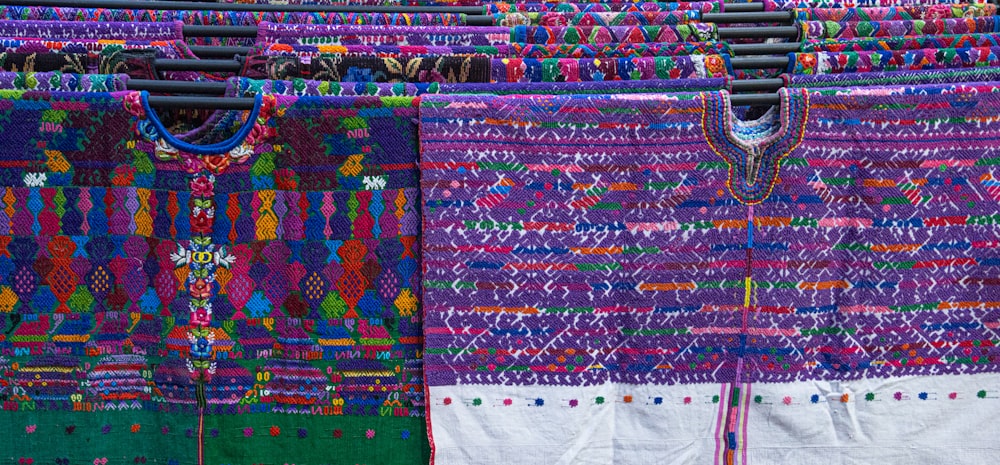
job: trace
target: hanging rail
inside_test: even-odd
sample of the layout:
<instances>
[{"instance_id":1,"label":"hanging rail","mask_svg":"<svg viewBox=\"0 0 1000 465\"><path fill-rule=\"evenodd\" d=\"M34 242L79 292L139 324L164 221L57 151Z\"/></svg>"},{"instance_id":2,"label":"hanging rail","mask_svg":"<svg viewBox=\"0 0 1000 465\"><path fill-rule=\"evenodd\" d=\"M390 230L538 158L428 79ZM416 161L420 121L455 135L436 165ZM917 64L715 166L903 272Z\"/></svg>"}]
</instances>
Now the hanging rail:
<instances>
[{"instance_id":1,"label":"hanging rail","mask_svg":"<svg viewBox=\"0 0 1000 465\"><path fill-rule=\"evenodd\" d=\"M718 29L719 37L723 39L732 38L797 38L799 34L799 28L795 26L765 26L751 27L723 27ZM254 26L222 26L184 25L183 30L184 37L229 37L252 38L257 36L258 28Z\"/></svg>"},{"instance_id":2,"label":"hanging rail","mask_svg":"<svg viewBox=\"0 0 1000 465\"><path fill-rule=\"evenodd\" d=\"M155 59L154 65L158 71L191 71L214 72L230 72L237 73L241 71L243 67L242 59ZM786 68L790 59L786 56L777 56L771 57L764 56L760 57L733 57L729 59L733 69L757 69Z\"/></svg>"},{"instance_id":3,"label":"hanging rail","mask_svg":"<svg viewBox=\"0 0 1000 465\"><path fill-rule=\"evenodd\" d=\"M483 7L471 6L456 7L452 6L380 6L358 5L318 5L314 4L294 5L226 3L183 1L145 0L140 2L132 0L6 0L4 4L16 6L78 7L91 8L166 10L254 11L271 12L350 12L395 13L449 13L473 15L483 15ZM764 5L758 1L748 3L736 3L724 6L724 12L731 13L764 12Z\"/></svg>"},{"instance_id":4,"label":"hanging rail","mask_svg":"<svg viewBox=\"0 0 1000 465\"><path fill-rule=\"evenodd\" d=\"M237 110L249 110L254 107L255 99L251 98L237 98L233 97L213 98L182 96L149 96L148 101L151 106L163 108L204 109ZM771 105L780 104L779 94L737 94L730 96L731 103L736 106Z\"/></svg>"},{"instance_id":5,"label":"hanging rail","mask_svg":"<svg viewBox=\"0 0 1000 465\"><path fill-rule=\"evenodd\" d=\"M783 55L789 53L799 52L801 45L799 42L789 42L787 43L759 44L733 44L729 46L735 56L772 55ZM252 51L252 47L214 46L188 46L189 50L199 57L206 58L231 58L235 56L247 55Z\"/></svg>"},{"instance_id":6,"label":"hanging rail","mask_svg":"<svg viewBox=\"0 0 1000 465\"><path fill-rule=\"evenodd\" d=\"M253 4L150 0L146 1L122 0L5 0L3 4L15 6L77 7L86 8L172 10L246 11L277 12L333 12L356 13L462 13L469 15L483 15L483 7L427 7L395 6L339 5L289 5Z\"/></svg>"},{"instance_id":7,"label":"hanging rail","mask_svg":"<svg viewBox=\"0 0 1000 465\"><path fill-rule=\"evenodd\" d=\"M229 87L227 83L219 82L171 81L132 79L127 82L127 89L132 90L142 90L153 92L183 94L198 94L204 96L212 95L217 96L224 95ZM769 79L734 80L730 88L734 92L773 92L781 88L783 84L783 79ZM734 103L739 105L762 104L760 98L777 98L776 94L746 94L746 95L732 95ZM191 99L197 99L202 102L197 108L216 108L212 102L231 100L233 98L208 98L187 96ZM749 100L740 100L747 97L754 97Z\"/></svg>"}]
</instances>

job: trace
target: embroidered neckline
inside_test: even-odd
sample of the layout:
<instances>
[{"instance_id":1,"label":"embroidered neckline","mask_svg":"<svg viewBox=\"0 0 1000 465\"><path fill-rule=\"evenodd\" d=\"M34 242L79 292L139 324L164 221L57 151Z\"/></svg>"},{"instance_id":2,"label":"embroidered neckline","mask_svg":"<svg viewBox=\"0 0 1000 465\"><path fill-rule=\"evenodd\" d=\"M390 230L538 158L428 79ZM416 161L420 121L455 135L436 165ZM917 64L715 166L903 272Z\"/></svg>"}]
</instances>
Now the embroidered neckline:
<instances>
[{"instance_id":1,"label":"embroidered neckline","mask_svg":"<svg viewBox=\"0 0 1000 465\"><path fill-rule=\"evenodd\" d=\"M702 93L702 126L704 137L714 152L728 163L727 186L731 194L740 202L747 205L759 204L769 196L778 180L781 161L797 148L803 139L809 104L806 89L784 89L780 91L779 127L763 137L746 140L735 134L729 94L725 91Z\"/></svg>"},{"instance_id":2,"label":"embroidered neckline","mask_svg":"<svg viewBox=\"0 0 1000 465\"><path fill-rule=\"evenodd\" d=\"M161 160L179 160L187 172L194 173L205 171L215 174L220 174L230 165L245 162L256 152L258 146L269 147L265 142L273 137L276 132L271 120L277 109L277 98L273 95L256 95L254 108L250 111L247 120L234 136L223 142L202 146L187 143L166 132L166 129L149 107L146 92L132 92L125 96L125 108L135 117L134 130L147 140L155 144L155 156Z\"/></svg>"}]
</instances>

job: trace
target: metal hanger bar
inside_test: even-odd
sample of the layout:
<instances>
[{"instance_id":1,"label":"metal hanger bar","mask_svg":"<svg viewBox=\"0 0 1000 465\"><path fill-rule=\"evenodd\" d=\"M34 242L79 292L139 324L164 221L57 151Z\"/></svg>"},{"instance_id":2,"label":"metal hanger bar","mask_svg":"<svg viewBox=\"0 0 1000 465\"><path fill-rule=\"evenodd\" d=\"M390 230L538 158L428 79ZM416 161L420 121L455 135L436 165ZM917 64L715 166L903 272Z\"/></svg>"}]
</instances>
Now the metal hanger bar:
<instances>
[{"instance_id":1,"label":"metal hanger bar","mask_svg":"<svg viewBox=\"0 0 1000 465\"><path fill-rule=\"evenodd\" d=\"M738 3L728 4L724 6L723 10L728 13L731 12L755 12L764 11L764 4L761 2L749 2L747 3Z\"/></svg>"},{"instance_id":2,"label":"metal hanger bar","mask_svg":"<svg viewBox=\"0 0 1000 465\"><path fill-rule=\"evenodd\" d=\"M208 109L237 110L249 110L254 107L255 99L251 98L235 98L231 97L221 98L212 98L181 96L150 96L148 101L151 106L163 108L185 108ZM744 94L740 95L730 95L732 105L740 106L761 105L772 105L779 104L780 100L778 94Z\"/></svg>"},{"instance_id":3,"label":"metal hanger bar","mask_svg":"<svg viewBox=\"0 0 1000 465\"><path fill-rule=\"evenodd\" d=\"M730 59L731 64L734 69L760 69L779 68L783 69L787 67L789 62L789 57L769 57L765 56L763 57L734 57Z\"/></svg>"},{"instance_id":4,"label":"metal hanger bar","mask_svg":"<svg viewBox=\"0 0 1000 465\"><path fill-rule=\"evenodd\" d=\"M731 38L797 38L799 34L799 28L795 26L767 26L763 27L719 27L719 36L724 39ZM183 27L184 37L243 37L252 38L257 37L257 26L217 26L187 25Z\"/></svg>"},{"instance_id":5,"label":"metal hanger bar","mask_svg":"<svg viewBox=\"0 0 1000 465\"><path fill-rule=\"evenodd\" d=\"M154 64L158 71L192 71L215 72L230 72L237 73L242 70L243 64L237 60L213 59L155 59ZM772 57L762 56L764 57L731 57L731 64L734 69L762 69L787 67L789 58L780 56Z\"/></svg>"},{"instance_id":6,"label":"metal hanger bar","mask_svg":"<svg viewBox=\"0 0 1000 465\"><path fill-rule=\"evenodd\" d=\"M186 37L239 37L256 38L259 29L255 26L216 26L194 25L185 25L183 28L183 35Z\"/></svg>"},{"instance_id":7,"label":"metal hanger bar","mask_svg":"<svg viewBox=\"0 0 1000 465\"><path fill-rule=\"evenodd\" d=\"M181 81L130 79L126 83L129 90L146 90L151 92L174 93L211 94L220 95L224 94L228 84L220 82ZM734 92L761 91L775 91L784 85L784 81L779 78L770 78L768 79L755 79L733 80L731 88Z\"/></svg>"},{"instance_id":8,"label":"metal hanger bar","mask_svg":"<svg viewBox=\"0 0 1000 465\"><path fill-rule=\"evenodd\" d=\"M232 72L237 73L241 71L243 66L238 60L223 60L219 59L213 60L181 59L155 59L154 64L158 71L192 71L215 72Z\"/></svg>"},{"instance_id":9,"label":"metal hanger bar","mask_svg":"<svg viewBox=\"0 0 1000 465\"><path fill-rule=\"evenodd\" d=\"M173 81L165 80L129 79L126 84L127 89L132 90L143 90L151 92L168 93L180 93L197 94L224 95L229 85L224 82Z\"/></svg>"},{"instance_id":10,"label":"metal hanger bar","mask_svg":"<svg viewBox=\"0 0 1000 465\"><path fill-rule=\"evenodd\" d=\"M246 55L253 51L251 47L212 46L188 46L188 49L196 55L205 58L231 58L237 55Z\"/></svg>"},{"instance_id":11,"label":"metal hanger bar","mask_svg":"<svg viewBox=\"0 0 1000 465\"><path fill-rule=\"evenodd\" d=\"M483 8L474 6L468 7L371 6L363 5L292 5L224 3L183 1L165 1L147 0L141 1L125 0L5 0L3 4L18 6L84 7L89 8L169 10L251 11L276 12L337 12L352 13L463 13L469 15L483 15Z\"/></svg>"},{"instance_id":12,"label":"metal hanger bar","mask_svg":"<svg viewBox=\"0 0 1000 465\"><path fill-rule=\"evenodd\" d=\"M230 97L220 98L211 98L184 96L149 96L148 101L151 106L164 108L211 109L234 110L249 110L253 108L255 103L255 98L234 98Z\"/></svg>"},{"instance_id":13,"label":"metal hanger bar","mask_svg":"<svg viewBox=\"0 0 1000 465\"><path fill-rule=\"evenodd\" d=\"M471 26L494 26L493 16L484 16L480 15L478 16L466 16L466 25Z\"/></svg>"},{"instance_id":14,"label":"metal hanger bar","mask_svg":"<svg viewBox=\"0 0 1000 465\"><path fill-rule=\"evenodd\" d=\"M757 79L735 80L732 82L731 89L734 92L767 91L775 91L784 86L784 80L779 78L770 78L768 79ZM134 81L129 81L130 83Z\"/></svg>"},{"instance_id":15,"label":"metal hanger bar","mask_svg":"<svg viewBox=\"0 0 1000 465\"><path fill-rule=\"evenodd\" d=\"M768 27L721 27L718 29L720 38L724 39L739 38L797 38L799 34L799 28L795 26L772 26Z\"/></svg>"},{"instance_id":16,"label":"metal hanger bar","mask_svg":"<svg viewBox=\"0 0 1000 465\"><path fill-rule=\"evenodd\" d=\"M738 56L753 55L771 55L793 53L799 52L802 44L798 42L789 42L787 43L759 44L734 44L729 46L733 53Z\"/></svg>"},{"instance_id":17,"label":"metal hanger bar","mask_svg":"<svg viewBox=\"0 0 1000 465\"><path fill-rule=\"evenodd\" d=\"M727 11L723 13L706 13L701 16L701 21L721 24L742 23L774 23L783 22L788 23L794 20L793 11L749 12L733 12Z\"/></svg>"},{"instance_id":18,"label":"metal hanger bar","mask_svg":"<svg viewBox=\"0 0 1000 465\"><path fill-rule=\"evenodd\" d=\"M760 55L775 55L799 52L801 43L797 42L790 42L786 43L762 44L735 44L729 45L735 56ZM210 46L189 46L188 48L196 55L202 58L231 58L238 55L247 55L252 51L252 47Z\"/></svg>"}]
</instances>

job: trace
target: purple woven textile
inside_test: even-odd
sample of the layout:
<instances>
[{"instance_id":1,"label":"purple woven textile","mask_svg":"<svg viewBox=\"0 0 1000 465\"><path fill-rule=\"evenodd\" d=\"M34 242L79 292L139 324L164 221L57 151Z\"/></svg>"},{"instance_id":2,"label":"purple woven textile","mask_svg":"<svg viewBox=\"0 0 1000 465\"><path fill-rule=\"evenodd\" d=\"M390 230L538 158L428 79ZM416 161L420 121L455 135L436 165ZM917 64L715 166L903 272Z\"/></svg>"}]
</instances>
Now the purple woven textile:
<instances>
[{"instance_id":1,"label":"purple woven textile","mask_svg":"<svg viewBox=\"0 0 1000 465\"><path fill-rule=\"evenodd\" d=\"M626 43L633 44L655 42L701 42L718 40L718 33L716 25L711 23L696 23L692 24L661 26L568 26L560 27L538 26L518 26L511 28L511 41L538 44L593 44Z\"/></svg>"},{"instance_id":2,"label":"purple woven textile","mask_svg":"<svg viewBox=\"0 0 1000 465\"><path fill-rule=\"evenodd\" d=\"M996 17L987 17L935 19L931 20L871 21L843 23L828 21L800 21L798 25L801 29L801 39L831 38L846 39L870 37L930 36L944 34L958 34L989 33L996 32Z\"/></svg>"},{"instance_id":3,"label":"purple woven textile","mask_svg":"<svg viewBox=\"0 0 1000 465\"><path fill-rule=\"evenodd\" d=\"M862 463L877 455L892 463L924 457L932 463L945 462L954 449L976 449L966 458L986 458L993 450L975 448L992 433L978 426L992 415L994 402L985 402L1000 379L996 266L1000 266L996 229L1000 221L1000 87L988 84L782 91L780 107L753 121L736 120L725 92L631 96L425 96L420 100L424 237L425 370L436 464L554 463L567 457L585 457L588 463L648 463L648 457L698 457L718 463L805 463L822 450ZM902 413L916 425L940 424L931 430L898 425ZM969 422L942 415L958 407ZM881 444L878 452L862 446L870 440Z\"/></svg>"},{"instance_id":4,"label":"purple woven textile","mask_svg":"<svg viewBox=\"0 0 1000 465\"><path fill-rule=\"evenodd\" d=\"M0 89L57 92L116 92L125 90L129 77L125 75L89 74L82 75L57 72L42 72L29 74L14 72L0 72Z\"/></svg>"},{"instance_id":5,"label":"purple woven textile","mask_svg":"<svg viewBox=\"0 0 1000 465\"><path fill-rule=\"evenodd\" d=\"M846 88L853 87L907 85L918 85L966 83L1000 81L1000 68L994 67L985 67L981 68L932 70L880 72L816 75L803 75L781 74L785 87L819 88L826 87L841 87Z\"/></svg>"},{"instance_id":6,"label":"purple woven textile","mask_svg":"<svg viewBox=\"0 0 1000 465\"><path fill-rule=\"evenodd\" d=\"M259 24L257 44L282 43L294 44L361 45L423 45L430 46L463 45L491 45L510 43L510 29L498 27L443 27L431 26L419 27L397 26L347 26L282 24L265 22Z\"/></svg>"},{"instance_id":7,"label":"purple woven textile","mask_svg":"<svg viewBox=\"0 0 1000 465\"><path fill-rule=\"evenodd\" d=\"M718 2L671 2L667 3L653 2L589 3L578 3L552 2L550 3L491 3L483 6L484 14L492 14L514 12L568 12L572 13L591 12L654 11L698 10L705 13L712 12L721 12L722 4Z\"/></svg>"},{"instance_id":8,"label":"purple woven textile","mask_svg":"<svg viewBox=\"0 0 1000 465\"><path fill-rule=\"evenodd\" d=\"M31 21L0 20L0 37L9 38L32 38L52 40L74 40L97 39L126 40L179 40L184 39L181 22L150 23L109 22L87 22Z\"/></svg>"},{"instance_id":9,"label":"purple woven textile","mask_svg":"<svg viewBox=\"0 0 1000 465\"><path fill-rule=\"evenodd\" d=\"M243 11L185 10L120 9L63 7L16 6L0 6L0 19L11 20L80 21L97 22L166 22L179 21L189 25L254 26L263 21L283 23L312 24L415 25L461 25L465 23L465 15L445 13L347 13L325 12L265 12Z\"/></svg>"},{"instance_id":10,"label":"purple woven textile","mask_svg":"<svg viewBox=\"0 0 1000 465\"><path fill-rule=\"evenodd\" d=\"M270 44L259 48L255 53L266 56L297 56L301 58L309 58L318 56L322 54L335 54L389 56L417 56L440 55L472 55L509 56L513 54L513 47L509 45L477 46L411 46L389 45L357 45L335 46L323 46L292 44Z\"/></svg>"},{"instance_id":11,"label":"purple woven textile","mask_svg":"<svg viewBox=\"0 0 1000 465\"><path fill-rule=\"evenodd\" d=\"M727 78L671 80L566 82L542 83L499 83L485 84L469 83L451 84L429 83L411 83L327 82L298 79L289 81L271 80L255 80L239 78L230 80L230 95L259 94L336 96L414 96L426 94L487 94L510 95L537 94L606 94L610 93L635 94L728 89L731 81Z\"/></svg>"},{"instance_id":12,"label":"purple woven textile","mask_svg":"<svg viewBox=\"0 0 1000 465\"><path fill-rule=\"evenodd\" d=\"M543 59L525 58L491 59L491 82L564 82L587 81L616 81L668 79L716 78L731 75L731 68L728 64L729 56L717 55L692 55L688 56L664 57L612 58L595 59L553 58Z\"/></svg>"}]
</instances>

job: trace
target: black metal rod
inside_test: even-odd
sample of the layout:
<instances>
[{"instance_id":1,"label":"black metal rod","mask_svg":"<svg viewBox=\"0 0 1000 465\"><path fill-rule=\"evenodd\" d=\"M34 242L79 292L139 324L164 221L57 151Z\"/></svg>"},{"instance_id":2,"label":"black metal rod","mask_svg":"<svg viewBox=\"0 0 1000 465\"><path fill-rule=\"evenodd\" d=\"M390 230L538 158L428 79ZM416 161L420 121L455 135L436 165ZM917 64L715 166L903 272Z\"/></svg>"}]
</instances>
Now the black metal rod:
<instances>
[{"instance_id":1,"label":"black metal rod","mask_svg":"<svg viewBox=\"0 0 1000 465\"><path fill-rule=\"evenodd\" d=\"M239 61L233 60L208 60L186 59L155 59L154 64L158 71L192 71L215 72L240 72L243 66Z\"/></svg>"},{"instance_id":2,"label":"black metal rod","mask_svg":"<svg viewBox=\"0 0 1000 465\"><path fill-rule=\"evenodd\" d=\"M720 38L724 39L739 38L797 38L799 34L799 28L795 26L772 26L768 27L721 27L718 29Z\"/></svg>"},{"instance_id":3,"label":"black metal rod","mask_svg":"<svg viewBox=\"0 0 1000 465\"><path fill-rule=\"evenodd\" d=\"M768 91L775 91L779 89L784 85L784 80L777 78L772 78L768 79L758 79L736 80L732 81L731 90L735 92Z\"/></svg>"},{"instance_id":4,"label":"black metal rod","mask_svg":"<svg viewBox=\"0 0 1000 465\"><path fill-rule=\"evenodd\" d=\"M783 69L787 67L789 61L788 57L735 57L731 58L731 64L734 69L760 69L779 68Z\"/></svg>"},{"instance_id":5,"label":"black metal rod","mask_svg":"<svg viewBox=\"0 0 1000 465\"><path fill-rule=\"evenodd\" d=\"M247 55L252 51L251 47L212 46L188 46L189 50L199 57L206 58L231 58L238 55Z\"/></svg>"},{"instance_id":6,"label":"black metal rod","mask_svg":"<svg viewBox=\"0 0 1000 465\"><path fill-rule=\"evenodd\" d=\"M151 106L165 108L186 108L209 109L240 110L248 110L253 108L255 103L255 98L235 98L231 97L221 98L212 98L181 96L150 96L148 101Z\"/></svg>"},{"instance_id":7,"label":"black metal rod","mask_svg":"<svg viewBox=\"0 0 1000 465\"><path fill-rule=\"evenodd\" d=\"M741 94L737 95L731 95L730 99L732 105L737 106L772 105L780 104L780 98L778 94Z\"/></svg>"},{"instance_id":8,"label":"black metal rod","mask_svg":"<svg viewBox=\"0 0 1000 465\"><path fill-rule=\"evenodd\" d=\"M743 23L790 23L794 19L792 11L752 12L731 12L727 11L723 13L706 13L701 16L702 21L720 24Z\"/></svg>"},{"instance_id":9,"label":"black metal rod","mask_svg":"<svg viewBox=\"0 0 1000 465\"><path fill-rule=\"evenodd\" d=\"M185 37L241 37L256 38L259 29L255 26L217 26L195 25L185 25L183 28L183 33Z\"/></svg>"},{"instance_id":10,"label":"black metal rod","mask_svg":"<svg viewBox=\"0 0 1000 465\"><path fill-rule=\"evenodd\" d=\"M746 3L740 3L728 4L724 6L723 10L726 12L753 12L764 11L764 4L761 2L750 2Z\"/></svg>"},{"instance_id":11,"label":"black metal rod","mask_svg":"<svg viewBox=\"0 0 1000 465\"><path fill-rule=\"evenodd\" d=\"M756 55L773 55L799 52L801 45L799 42L789 42L787 43L759 44L733 44L729 47L736 56Z\"/></svg>"},{"instance_id":12,"label":"black metal rod","mask_svg":"<svg viewBox=\"0 0 1000 465\"><path fill-rule=\"evenodd\" d=\"M224 95L228 87L227 83L221 82L176 81L164 80L131 79L127 81L127 89L132 90L143 90L151 92L166 93L173 93L219 95Z\"/></svg>"},{"instance_id":13,"label":"black metal rod","mask_svg":"<svg viewBox=\"0 0 1000 465\"><path fill-rule=\"evenodd\" d=\"M493 16L484 16L480 15L478 16L466 16L466 25L471 26L494 26Z\"/></svg>"},{"instance_id":14,"label":"black metal rod","mask_svg":"<svg viewBox=\"0 0 1000 465\"><path fill-rule=\"evenodd\" d=\"M469 15L483 15L483 8L475 6L467 7L429 7L395 6L343 5L305 5L251 4L178 1L164 1L146 0L142 1L126 0L4 0L3 4L18 6L84 7L89 8L170 10L252 11L277 12L309 12L408 13L463 13Z\"/></svg>"},{"instance_id":15,"label":"black metal rod","mask_svg":"<svg viewBox=\"0 0 1000 465\"><path fill-rule=\"evenodd\" d=\"M131 79L127 83L128 90L145 90L150 92L199 94L212 95L223 95L229 86L225 83L214 82L178 81ZM784 83L783 79L773 78L771 79L759 79L737 80L732 81L731 90L735 92L766 91L774 91L782 87Z\"/></svg>"},{"instance_id":16,"label":"black metal rod","mask_svg":"<svg viewBox=\"0 0 1000 465\"><path fill-rule=\"evenodd\" d=\"M208 109L237 110L249 110L254 107L255 99L251 98L235 98L231 97L221 98L213 98L178 96L149 96L148 101L151 106L162 108L185 108ZM773 105L781 103L778 94L741 94L730 96L732 105L739 106L764 105Z\"/></svg>"}]
</instances>

